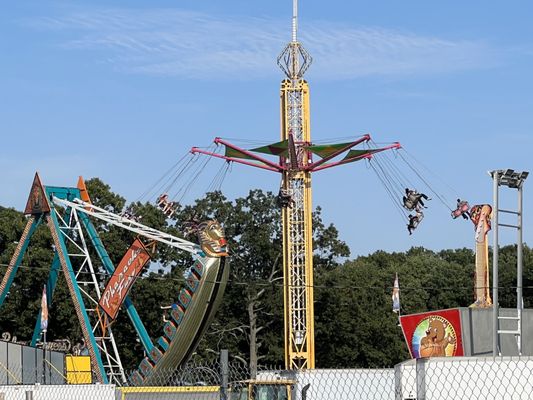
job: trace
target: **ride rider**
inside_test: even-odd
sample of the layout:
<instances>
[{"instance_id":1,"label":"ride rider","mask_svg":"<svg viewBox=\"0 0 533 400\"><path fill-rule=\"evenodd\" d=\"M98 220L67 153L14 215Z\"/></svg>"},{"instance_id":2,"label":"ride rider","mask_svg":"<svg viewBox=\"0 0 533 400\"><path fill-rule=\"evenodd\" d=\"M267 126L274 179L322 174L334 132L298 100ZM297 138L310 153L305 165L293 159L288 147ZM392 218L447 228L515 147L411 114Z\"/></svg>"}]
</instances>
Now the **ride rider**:
<instances>
[{"instance_id":1,"label":"ride rider","mask_svg":"<svg viewBox=\"0 0 533 400\"><path fill-rule=\"evenodd\" d=\"M424 215L422 211L418 208L416 210L416 215L409 214L409 224L408 222L407 227L410 236L412 233L417 227L424 217Z\"/></svg>"},{"instance_id":2,"label":"ride rider","mask_svg":"<svg viewBox=\"0 0 533 400\"><path fill-rule=\"evenodd\" d=\"M424 203L422 199L427 200L432 200L427 195L423 193L419 193L413 189L405 188L405 196L403 196L403 204L405 208L411 211L414 210L419 210L420 207L427 208Z\"/></svg>"},{"instance_id":3,"label":"ride rider","mask_svg":"<svg viewBox=\"0 0 533 400\"><path fill-rule=\"evenodd\" d=\"M131 220L135 222L140 222L138 221L142 219L142 216L139 216L135 215L135 213L133 209L133 205L131 204L127 206L120 215L125 218Z\"/></svg>"},{"instance_id":4,"label":"ride rider","mask_svg":"<svg viewBox=\"0 0 533 400\"><path fill-rule=\"evenodd\" d=\"M174 214L175 210L175 202L169 201L167 193L163 193L158 197L157 201L157 205L168 218L169 218Z\"/></svg>"},{"instance_id":5,"label":"ride rider","mask_svg":"<svg viewBox=\"0 0 533 400\"><path fill-rule=\"evenodd\" d=\"M454 220L460 216L461 216L466 220L470 219L470 215L469 211L468 211L470 207L468 202L460 199L457 199L457 206L456 210L452 211L452 216Z\"/></svg>"},{"instance_id":6,"label":"ride rider","mask_svg":"<svg viewBox=\"0 0 533 400\"><path fill-rule=\"evenodd\" d=\"M283 208L287 207L291 208L294 203L294 200L291 195L289 190L283 189L281 187L276 200L279 207Z\"/></svg>"}]
</instances>

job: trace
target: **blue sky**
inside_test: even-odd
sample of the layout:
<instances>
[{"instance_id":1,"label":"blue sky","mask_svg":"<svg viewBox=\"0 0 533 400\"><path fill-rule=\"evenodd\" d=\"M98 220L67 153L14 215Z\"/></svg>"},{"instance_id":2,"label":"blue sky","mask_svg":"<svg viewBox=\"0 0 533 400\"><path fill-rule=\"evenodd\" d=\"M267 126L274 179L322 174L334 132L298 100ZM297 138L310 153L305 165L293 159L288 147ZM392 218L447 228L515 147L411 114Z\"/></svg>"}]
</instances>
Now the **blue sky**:
<instances>
[{"instance_id":1,"label":"blue sky","mask_svg":"<svg viewBox=\"0 0 533 400\"><path fill-rule=\"evenodd\" d=\"M0 205L23 209L35 170L39 170L46 185L72 185L79 175L101 178L129 200L134 201L192 146L207 146L215 136L276 142L279 137L279 82L284 77L276 65L276 57L290 39L291 1L49 1L6 2L0 15L0 133ZM400 141L406 150L431 170L422 172L434 190L451 201L460 196L474 203L491 203L492 189L487 170L505 168L532 170L533 84L531 77L533 52L530 2L447 1L443 2L411 1L300 1L299 38L315 60L306 75L311 87L311 128L314 141L370 133L376 142ZM404 223L372 170L363 162L317 173L313 179L314 204L322 206L324 221L335 224L355 256L379 250L402 251L417 245L433 249L473 247L472 224L449 218L449 211L434 198L423 222L413 236L408 236ZM278 176L235 165L222 186L228 197L244 196L250 188L278 191ZM533 203L528 181L525 187L525 241L532 244L531 219ZM219 167L213 163L211 171L206 171L205 182L191 191L189 201L201 195ZM516 208L516 191L502 191L502 207ZM516 233L502 230L502 242L513 242ZM404 163L398 162L407 175L412 174Z\"/></svg>"}]
</instances>

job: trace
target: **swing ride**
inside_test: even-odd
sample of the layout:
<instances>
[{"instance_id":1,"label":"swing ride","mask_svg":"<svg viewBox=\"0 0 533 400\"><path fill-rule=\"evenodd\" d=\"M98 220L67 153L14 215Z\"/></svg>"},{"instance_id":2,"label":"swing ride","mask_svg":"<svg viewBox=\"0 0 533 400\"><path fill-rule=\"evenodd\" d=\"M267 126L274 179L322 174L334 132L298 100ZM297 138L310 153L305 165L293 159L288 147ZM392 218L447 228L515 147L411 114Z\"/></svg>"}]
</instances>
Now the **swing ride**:
<instances>
[{"instance_id":1,"label":"swing ride","mask_svg":"<svg viewBox=\"0 0 533 400\"><path fill-rule=\"evenodd\" d=\"M77 188L60 188L42 185L36 175L26 212L31 217L0 286L0 307L3 302L34 230L44 220L53 234L55 252L47 287L51 300L60 269L64 273L90 355L93 368L99 381L126 381L111 326L122 301L147 355L130 379L137 384L148 384L158 369L178 366L189 358L220 302L228 275L225 247L221 229L218 225L200 225L200 235L216 235L210 239L218 244L209 252L204 242L199 245L157 231L141 224L127 208L120 216L92 205L82 180ZM278 64L286 76L281 85L281 141L247 150L220 138L215 139L215 146L226 149L224 154L194 147L191 155L203 154L242 164L280 173L281 179L279 198L282 207L285 344L285 360L287 369L309 369L315 366L314 343L312 216L311 173L368 159L398 207L396 193L414 185L389 186L393 181L377 156L388 151L400 151L399 142L377 147L368 134L338 143L312 143L310 133L309 86L303 76L313 60L297 38L297 0L293 1L292 40L278 57ZM195 261L187 280L187 287L180 292L177 306L170 311L171 319L165 323L163 335L153 344L129 296L115 297L112 290L121 283L89 216L133 232L151 242L135 241L117 268L128 268L134 255L140 259L130 273L139 274L149 257L149 247L155 243L172 246L192 254ZM106 289L102 292L89 254L87 237L95 249L106 272L113 275ZM156 199L156 206L171 219L186 192L170 197L167 189ZM168 189L190 168L189 159L167 182ZM35 345L39 337L39 316L31 343ZM81 289L80 284L93 286L91 291ZM77 252L81 253L83 262L76 263ZM418 201L407 208L419 210ZM88 282L81 280L86 272L91 278Z\"/></svg>"},{"instance_id":2,"label":"swing ride","mask_svg":"<svg viewBox=\"0 0 533 400\"><path fill-rule=\"evenodd\" d=\"M287 369L315 369L314 317L312 221L312 203L311 176L314 172L370 158L375 154L400 147L399 142L380 148L354 148L360 144L370 142L370 134L342 143L315 144L311 142L309 100L309 86L304 76L312 61L311 56L298 40L297 33L297 21L298 15L297 0L293 0L292 39L278 56L277 63L287 78L281 82L280 97L281 131L281 141L250 149L244 149L220 138L215 138L214 143L225 148L225 153L221 154L194 147L190 152L197 153L270 171L280 173L281 179L279 202L282 208L284 315L285 365ZM277 157L276 161L269 159L264 155Z\"/></svg>"},{"instance_id":3,"label":"swing ride","mask_svg":"<svg viewBox=\"0 0 533 400\"><path fill-rule=\"evenodd\" d=\"M52 300L59 274L63 272L91 360L92 369L99 382L124 384L127 380L111 327L121 307L126 311L146 355L129 379L134 385L149 385L158 380L158 371L178 367L189 360L222 300L229 273L228 251L222 227L215 221L206 221L195 225L199 244L145 226L128 207L119 215L94 205L81 177L76 187L59 187L44 185L36 173L25 211L28 221L0 285L0 307L4 303L32 236L39 225L46 224L53 236L54 256L46 285L49 304ZM187 191L212 157L226 161L207 191L219 189L230 166L237 163L281 174L278 202L282 212L285 364L287 369L311 369L315 367L311 174L319 171L360 161L368 162L411 234L418 228L424 218L424 211L433 197L441 202L455 219L461 216L475 224L476 258L475 303L471 307L486 308L492 305L488 287L488 246L487 235L490 229L491 206L477 205L470 208L466 201L458 201L455 210L444 195L435 189L421 171L420 163L397 142L377 145L368 134L347 139L339 143L312 142L310 129L309 86L304 76L313 59L297 39L297 1L293 0L292 39L278 58L278 64L286 76L280 87L281 141L257 146L239 146L221 137L214 138L214 145L206 149L194 147L158 182L142 196L159 189L155 204L168 219L173 218ZM153 342L127 293L148 263L156 245L165 245L190 253L193 260L184 288L177 294L177 302L171 306L160 337ZM91 217L139 235L117 266L112 264ZM36 346L41 334L39 312L30 345ZM417 183L398 165L402 162L416 178ZM187 183L172 193L179 179L184 177ZM200 165L196 164L200 154L210 156ZM421 187L430 191L432 198L423 193ZM99 267L105 274L97 273Z\"/></svg>"},{"instance_id":4,"label":"swing ride","mask_svg":"<svg viewBox=\"0 0 533 400\"><path fill-rule=\"evenodd\" d=\"M224 154L204 150L195 147L191 150L193 154L198 153L225 160L280 173L281 177L281 186L278 198L282 209L282 220L284 268L285 330L285 360L287 369L314 369L314 339L312 241L311 173L321 170L370 158L375 154L400 147L399 142L379 148L354 149L358 144L370 142L370 134L349 142L320 145L311 143L309 130L308 99L308 84L297 75L293 79L282 81L282 121L286 121L282 128L282 141L257 148L243 149L220 138L215 139L215 144L224 146ZM269 159L262 155L277 156L279 161ZM317 156L320 160L314 161L312 156Z\"/></svg>"},{"instance_id":5,"label":"swing ride","mask_svg":"<svg viewBox=\"0 0 533 400\"><path fill-rule=\"evenodd\" d=\"M90 357L92 369L98 382L123 384L127 381L112 330L112 323L122 303L147 356L140 362L139 369L130 376L130 382L137 385L153 383L159 371L180 366L189 359L214 315L223 295L229 273L226 244L222 227L215 221L205 221L197 227L199 245L154 229L120 215L116 215L91 203L89 195L81 177L76 188L44 186L36 173L24 214L29 216L26 226L0 285L0 307L4 302L34 232L39 225L46 224L52 235L54 246L54 257L46 286L48 304L51 303L59 273L64 275ZM163 325L163 333L154 344L127 293L130 286L143 269L150 257L151 249L157 243L173 247L191 254L194 261L186 277L186 286L177 294L177 300L170 313L170 319ZM117 267L113 265L89 216L137 234L137 238ZM40 323L41 313L39 311L31 344L35 346L40 336ZM108 274L112 276L102 293L101 289ZM98 254L98 261L91 259L92 249ZM97 261L106 274L98 273Z\"/></svg>"}]
</instances>

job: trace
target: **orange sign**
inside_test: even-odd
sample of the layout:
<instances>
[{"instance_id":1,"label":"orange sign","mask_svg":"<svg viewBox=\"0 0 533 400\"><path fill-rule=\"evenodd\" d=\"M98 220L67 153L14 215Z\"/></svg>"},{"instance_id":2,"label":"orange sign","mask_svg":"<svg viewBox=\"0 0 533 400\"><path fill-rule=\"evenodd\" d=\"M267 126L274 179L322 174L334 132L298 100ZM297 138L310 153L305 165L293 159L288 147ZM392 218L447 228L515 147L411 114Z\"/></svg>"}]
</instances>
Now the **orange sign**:
<instances>
[{"instance_id":1,"label":"orange sign","mask_svg":"<svg viewBox=\"0 0 533 400\"><path fill-rule=\"evenodd\" d=\"M100 307L108 314L111 319L115 318L119 309L136 278L150 259L150 257L143 243L137 238L127 251L115 270L104 291L99 302Z\"/></svg>"}]
</instances>

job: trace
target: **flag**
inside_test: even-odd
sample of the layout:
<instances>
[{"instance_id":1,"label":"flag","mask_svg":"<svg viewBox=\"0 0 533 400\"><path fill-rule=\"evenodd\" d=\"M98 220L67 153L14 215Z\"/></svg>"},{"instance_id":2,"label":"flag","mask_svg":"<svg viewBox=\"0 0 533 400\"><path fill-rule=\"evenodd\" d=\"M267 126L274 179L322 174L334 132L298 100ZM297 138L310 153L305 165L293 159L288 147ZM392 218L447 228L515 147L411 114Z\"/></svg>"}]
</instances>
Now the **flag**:
<instances>
[{"instance_id":1,"label":"flag","mask_svg":"<svg viewBox=\"0 0 533 400\"><path fill-rule=\"evenodd\" d=\"M392 292L392 301L393 303L392 307L392 311L398 313L400 312L400 291L398 278L398 274L396 272L396 275Z\"/></svg>"},{"instance_id":2,"label":"flag","mask_svg":"<svg viewBox=\"0 0 533 400\"><path fill-rule=\"evenodd\" d=\"M44 285L43 290L41 304L41 331L45 331L47 330L48 322L48 315L47 296L46 285Z\"/></svg>"}]
</instances>

